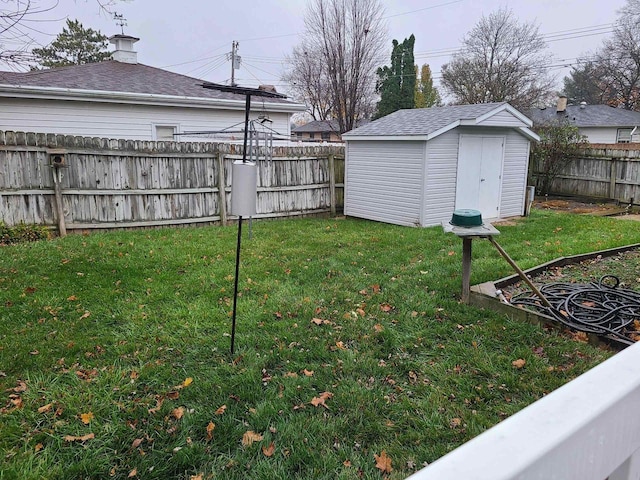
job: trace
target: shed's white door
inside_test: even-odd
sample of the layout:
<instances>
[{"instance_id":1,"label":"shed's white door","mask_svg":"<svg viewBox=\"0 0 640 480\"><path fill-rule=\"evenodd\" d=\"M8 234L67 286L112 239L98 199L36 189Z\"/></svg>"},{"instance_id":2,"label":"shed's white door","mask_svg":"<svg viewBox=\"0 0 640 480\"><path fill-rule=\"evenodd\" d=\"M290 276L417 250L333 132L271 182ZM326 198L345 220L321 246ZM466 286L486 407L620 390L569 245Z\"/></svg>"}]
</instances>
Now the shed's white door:
<instances>
[{"instance_id":1,"label":"shed's white door","mask_svg":"<svg viewBox=\"0 0 640 480\"><path fill-rule=\"evenodd\" d=\"M501 191L501 184L504 149L504 137L472 135L460 135L458 158L456 194L456 209L467 208L480 210L484 219L498 217Z\"/></svg>"}]
</instances>

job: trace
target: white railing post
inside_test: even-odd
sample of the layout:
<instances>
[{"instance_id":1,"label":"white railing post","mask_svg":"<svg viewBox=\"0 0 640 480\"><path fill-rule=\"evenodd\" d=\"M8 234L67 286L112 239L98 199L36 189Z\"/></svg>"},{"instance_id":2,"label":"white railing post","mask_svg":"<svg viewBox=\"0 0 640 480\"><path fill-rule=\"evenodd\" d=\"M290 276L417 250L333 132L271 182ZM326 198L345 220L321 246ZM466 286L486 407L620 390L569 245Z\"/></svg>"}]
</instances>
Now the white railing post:
<instances>
[{"instance_id":1,"label":"white railing post","mask_svg":"<svg viewBox=\"0 0 640 480\"><path fill-rule=\"evenodd\" d=\"M608 480L636 480L640 479L640 450L637 450L621 465L608 477Z\"/></svg>"},{"instance_id":2,"label":"white railing post","mask_svg":"<svg viewBox=\"0 0 640 480\"><path fill-rule=\"evenodd\" d=\"M640 405L640 343L636 343L468 442L411 476L411 480L606 480L640 480L640 416L638 412Z\"/></svg>"}]
</instances>

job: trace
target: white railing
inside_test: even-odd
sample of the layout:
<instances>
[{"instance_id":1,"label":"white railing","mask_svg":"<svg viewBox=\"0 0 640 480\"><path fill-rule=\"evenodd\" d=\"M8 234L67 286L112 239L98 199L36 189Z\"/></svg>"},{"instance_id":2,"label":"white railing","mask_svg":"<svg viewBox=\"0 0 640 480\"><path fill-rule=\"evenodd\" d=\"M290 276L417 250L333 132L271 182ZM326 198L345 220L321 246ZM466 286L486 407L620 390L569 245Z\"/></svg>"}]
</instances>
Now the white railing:
<instances>
[{"instance_id":1,"label":"white railing","mask_svg":"<svg viewBox=\"0 0 640 480\"><path fill-rule=\"evenodd\" d=\"M411 476L411 480L603 480L640 480L640 344L635 344L463 445Z\"/></svg>"}]
</instances>

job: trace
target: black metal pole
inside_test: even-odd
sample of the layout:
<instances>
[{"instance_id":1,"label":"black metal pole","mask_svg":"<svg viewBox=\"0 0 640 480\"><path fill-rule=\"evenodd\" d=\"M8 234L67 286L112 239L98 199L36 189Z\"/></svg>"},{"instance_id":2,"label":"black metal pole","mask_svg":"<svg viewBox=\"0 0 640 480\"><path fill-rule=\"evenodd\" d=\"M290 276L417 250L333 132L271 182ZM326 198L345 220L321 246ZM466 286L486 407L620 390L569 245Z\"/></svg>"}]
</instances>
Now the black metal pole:
<instances>
[{"instance_id":1,"label":"black metal pole","mask_svg":"<svg viewBox=\"0 0 640 480\"><path fill-rule=\"evenodd\" d=\"M246 93L245 112L244 136L243 159L243 163L246 162L247 156L248 131L251 99L251 93Z\"/></svg>"},{"instance_id":2,"label":"black metal pole","mask_svg":"<svg viewBox=\"0 0 640 480\"><path fill-rule=\"evenodd\" d=\"M234 353L235 336L236 322L236 312L238 292L239 271L240 263L241 239L242 223L243 217L239 215L238 230L237 241L236 260L235 271L234 294L233 304L232 321L231 344L230 351L233 356Z\"/></svg>"}]
</instances>

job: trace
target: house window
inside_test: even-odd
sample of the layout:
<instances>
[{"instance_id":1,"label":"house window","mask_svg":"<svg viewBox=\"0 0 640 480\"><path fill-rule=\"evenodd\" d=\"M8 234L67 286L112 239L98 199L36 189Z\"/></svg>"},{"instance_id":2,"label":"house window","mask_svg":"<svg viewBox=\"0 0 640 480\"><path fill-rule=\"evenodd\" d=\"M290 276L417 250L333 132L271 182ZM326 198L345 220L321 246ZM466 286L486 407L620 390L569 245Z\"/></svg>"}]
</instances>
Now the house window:
<instances>
[{"instance_id":1,"label":"house window","mask_svg":"<svg viewBox=\"0 0 640 480\"><path fill-rule=\"evenodd\" d=\"M331 140L330 139L330 132L322 132L321 135L322 140L327 141Z\"/></svg>"},{"instance_id":2,"label":"house window","mask_svg":"<svg viewBox=\"0 0 640 480\"><path fill-rule=\"evenodd\" d=\"M174 132L175 134L177 129L175 126L161 125L155 125L155 140L160 141L175 141Z\"/></svg>"},{"instance_id":3,"label":"house window","mask_svg":"<svg viewBox=\"0 0 640 480\"><path fill-rule=\"evenodd\" d=\"M632 129L630 128L622 128L617 130L617 143L630 143L631 141L631 135Z\"/></svg>"},{"instance_id":4,"label":"house window","mask_svg":"<svg viewBox=\"0 0 640 480\"><path fill-rule=\"evenodd\" d=\"M296 138L301 139L303 135L301 132L296 132Z\"/></svg>"},{"instance_id":5,"label":"house window","mask_svg":"<svg viewBox=\"0 0 640 480\"><path fill-rule=\"evenodd\" d=\"M310 133L309 136L310 139L314 139L315 135L314 133Z\"/></svg>"}]
</instances>

